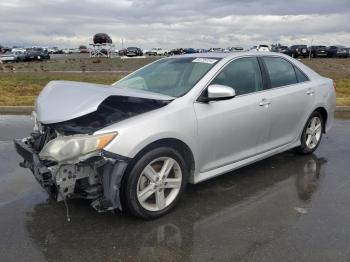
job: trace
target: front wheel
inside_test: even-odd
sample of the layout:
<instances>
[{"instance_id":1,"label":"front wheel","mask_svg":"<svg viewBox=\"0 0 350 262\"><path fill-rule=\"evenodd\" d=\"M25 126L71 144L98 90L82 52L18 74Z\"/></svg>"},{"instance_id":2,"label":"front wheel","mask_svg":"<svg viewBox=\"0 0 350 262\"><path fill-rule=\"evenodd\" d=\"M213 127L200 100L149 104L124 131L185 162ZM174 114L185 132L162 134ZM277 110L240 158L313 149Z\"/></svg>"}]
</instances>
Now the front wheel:
<instances>
[{"instance_id":1,"label":"front wheel","mask_svg":"<svg viewBox=\"0 0 350 262\"><path fill-rule=\"evenodd\" d=\"M310 154L314 152L316 150L320 143L322 138L322 133L324 129L324 121L321 114L319 112L315 111L309 118L303 130L303 132L301 136L301 145L297 148L297 152L303 154Z\"/></svg>"},{"instance_id":2,"label":"front wheel","mask_svg":"<svg viewBox=\"0 0 350 262\"><path fill-rule=\"evenodd\" d=\"M171 148L165 147L161 147L152 150L143 155L135 164L127 175L123 188L124 202L128 211L135 216L147 219L153 219L164 215L170 212L175 206L186 187L188 172L185 161L179 152Z\"/></svg>"}]
</instances>

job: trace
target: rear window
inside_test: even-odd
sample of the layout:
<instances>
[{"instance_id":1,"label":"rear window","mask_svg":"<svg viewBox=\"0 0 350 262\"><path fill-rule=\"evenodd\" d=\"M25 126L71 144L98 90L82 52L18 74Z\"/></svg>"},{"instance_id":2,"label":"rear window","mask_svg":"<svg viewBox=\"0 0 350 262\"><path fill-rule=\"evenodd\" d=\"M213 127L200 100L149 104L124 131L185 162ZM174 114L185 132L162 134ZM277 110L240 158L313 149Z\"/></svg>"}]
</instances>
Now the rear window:
<instances>
[{"instance_id":1,"label":"rear window","mask_svg":"<svg viewBox=\"0 0 350 262\"><path fill-rule=\"evenodd\" d=\"M266 66L269 76L272 88L284 86L293 84L298 83L297 77L293 65L284 59L277 57L263 57L263 60Z\"/></svg>"},{"instance_id":2,"label":"rear window","mask_svg":"<svg viewBox=\"0 0 350 262\"><path fill-rule=\"evenodd\" d=\"M298 68L296 67L294 67L297 79L299 83L302 82L309 81L308 77Z\"/></svg>"}]
</instances>

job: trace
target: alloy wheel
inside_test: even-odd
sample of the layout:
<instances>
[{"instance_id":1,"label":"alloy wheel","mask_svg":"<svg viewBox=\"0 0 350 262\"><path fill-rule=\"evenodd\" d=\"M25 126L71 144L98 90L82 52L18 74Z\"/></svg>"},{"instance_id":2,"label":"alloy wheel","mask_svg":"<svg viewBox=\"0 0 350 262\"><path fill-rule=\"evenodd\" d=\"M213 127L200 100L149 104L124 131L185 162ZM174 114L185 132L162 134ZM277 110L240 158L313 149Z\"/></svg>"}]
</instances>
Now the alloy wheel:
<instances>
[{"instance_id":1,"label":"alloy wheel","mask_svg":"<svg viewBox=\"0 0 350 262\"><path fill-rule=\"evenodd\" d=\"M182 182L182 172L179 163L174 159L170 157L160 157L150 162L143 170L138 180L137 187L137 197L138 201L143 208L149 211L160 211L164 209L172 203L176 198L179 194Z\"/></svg>"},{"instance_id":2,"label":"alloy wheel","mask_svg":"<svg viewBox=\"0 0 350 262\"><path fill-rule=\"evenodd\" d=\"M306 130L306 138L305 143L308 148L311 149L315 148L318 144L320 140L322 132L322 123L320 118L316 116L310 120Z\"/></svg>"}]
</instances>

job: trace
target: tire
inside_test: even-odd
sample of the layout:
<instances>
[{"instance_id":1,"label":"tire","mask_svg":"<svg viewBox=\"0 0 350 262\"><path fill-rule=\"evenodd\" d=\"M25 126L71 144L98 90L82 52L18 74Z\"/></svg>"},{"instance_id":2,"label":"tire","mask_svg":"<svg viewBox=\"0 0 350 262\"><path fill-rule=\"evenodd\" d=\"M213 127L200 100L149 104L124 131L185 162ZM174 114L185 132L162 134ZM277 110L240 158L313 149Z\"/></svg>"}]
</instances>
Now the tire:
<instances>
[{"instance_id":1,"label":"tire","mask_svg":"<svg viewBox=\"0 0 350 262\"><path fill-rule=\"evenodd\" d=\"M154 219L169 213L175 207L186 187L188 175L188 169L184 160L180 153L174 149L167 147L159 147L149 151L139 158L130 170L123 182L122 194L123 198L122 201L128 212L137 217L145 219ZM166 179L162 179L162 169L166 163L172 166L167 175L165 175Z\"/></svg>"},{"instance_id":2,"label":"tire","mask_svg":"<svg viewBox=\"0 0 350 262\"><path fill-rule=\"evenodd\" d=\"M316 150L320 143L322 138L324 127L324 121L322 116L319 112L315 111L311 115L307 121L303 130L301 137L301 144L300 146L296 148L297 152L297 153L305 155L313 153Z\"/></svg>"}]
</instances>

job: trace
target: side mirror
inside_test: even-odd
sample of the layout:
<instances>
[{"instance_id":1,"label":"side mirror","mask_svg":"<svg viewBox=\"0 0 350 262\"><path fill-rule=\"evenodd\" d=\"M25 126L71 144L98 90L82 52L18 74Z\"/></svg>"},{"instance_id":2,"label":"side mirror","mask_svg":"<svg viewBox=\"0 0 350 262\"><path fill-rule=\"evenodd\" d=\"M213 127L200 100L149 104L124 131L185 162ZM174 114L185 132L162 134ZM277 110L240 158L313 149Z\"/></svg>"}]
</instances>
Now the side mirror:
<instances>
[{"instance_id":1,"label":"side mirror","mask_svg":"<svg viewBox=\"0 0 350 262\"><path fill-rule=\"evenodd\" d=\"M235 90L232 88L228 86L222 85L214 84L209 86L208 86L206 94L202 94L202 95L198 100L198 101L203 102L216 101L223 100L227 100L232 98L235 97Z\"/></svg>"}]
</instances>

